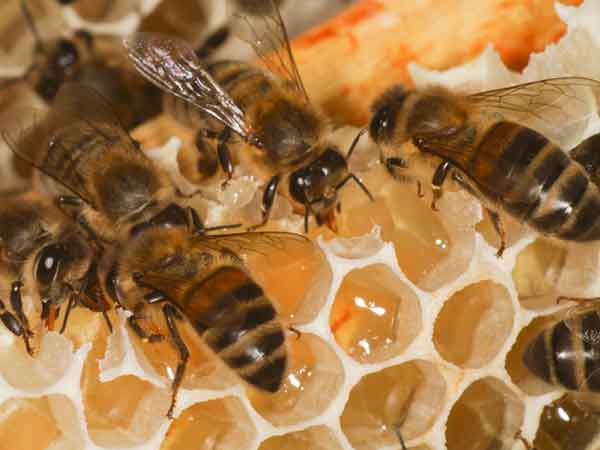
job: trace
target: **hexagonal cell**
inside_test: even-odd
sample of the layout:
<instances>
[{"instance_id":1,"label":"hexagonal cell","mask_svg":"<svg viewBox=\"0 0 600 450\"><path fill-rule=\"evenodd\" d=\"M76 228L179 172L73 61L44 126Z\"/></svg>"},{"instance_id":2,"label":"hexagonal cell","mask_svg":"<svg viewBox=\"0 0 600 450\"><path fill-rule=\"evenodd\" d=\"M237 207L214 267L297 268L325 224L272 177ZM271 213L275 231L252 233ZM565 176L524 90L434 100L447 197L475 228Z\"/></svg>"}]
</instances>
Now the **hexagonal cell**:
<instances>
[{"instance_id":1,"label":"hexagonal cell","mask_svg":"<svg viewBox=\"0 0 600 450\"><path fill-rule=\"evenodd\" d=\"M521 429L524 417L524 405L514 392L509 389L502 381L493 377L486 377L476 381L467 388L451 409L446 426L446 444L448 450L485 450L489 449L506 450L512 449L516 440L515 436Z\"/></svg>"},{"instance_id":2,"label":"hexagonal cell","mask_svg":"<svg viewBox=\"0 0 600 450\"><path fill-rule=\"evenodd\" d=\"M293 324L303 324L312 321L318 314L325 302L331 285L332 277L331 269L325 255L317 245L308 245L303 241L287 244L283 247L274 246L266 249L266 255L248 252L247 257L249 266L258 283L262 286L269 297L276 305L279 313L285 322Z\"/></svg>"},{"instance_id":3,"label":"hexagonal cell","mask_svg":"<svg viewBox=\"0 0 600 450\"><path fill-rule=\"evenodd\" d=\"M256 431L251 419L240 400L234 397L226 397L221 399L197 403L183 411L171 424L162 445L159 450L178 450L183 449L206 450L248 450L253 447Z\"/></svg>"},{"instance_id":4,"label":"hexagonal cell","mask_svg":"<svg viewBox=\"0 0 600 450\"><path fill-rule=\"evenodd\" d=\"M258 450L304 450L308 449L313 450L343 450L343 448L336 438L334 432L329 428L325 426L316 426L307 429L278 436L274 436L262 442Z\"/></svg>"},{"instance_id":5,"label":"hexagonal cell","mask_svg":"<svg viewBox=\"0 0 600 450\"><path fill-rule=\"evenodd\" d=\"M590 444L598 439L600 435L600 415L591 413L581 407L566 394L560 399L545 406L540 417L539 426L533 444L536 450L555 450L559 449L584 450L599 447Z\"/></svg>"},{"instance_id":6,"label":"hexagonal cell","mask_svg":"<svg viewBox=\"0 0 600 450\"><path fill-rule=\"evenodd\" d=\"M64 395L51 395L35 399L13 398L0 405L0 416L2 420L0 424L0 448L8 450L28 450L69 449L84 448L84 442L76 409L72 402Z\"/></svg>"},{"instance_id":7,"label":"hexagonal cell","mask_svg":"<svg viewBox=\"0 0 600 450\"><path fill-rule=\"evenodd\" d=\"M435 322L433 338L436 349L445 360L464 368L479 368L490 362L500 351L511 332L515 313L509 293L505 287L494 282L485 280L468 286L453 294L444 304Z\"/></svg>"},{"instance_id":8,"label":"hexagonal cell","mask_svg":"<svg viewBox=\"0 0 600 450\"><path fill-rule=\"evenodd\" d=\"M324 340L313 334L303 333L299 339L292 337L288 339L289 360L287 373L283 384L276 394L266 393L250 387L247 390L247 395L255 410L268 421L277 426L290 425L320 415L330 404L337 394L344 381L344 370L341 362L335 353Z\"/></svg>"},{"instance_id":9,"label":"hexagonal cell","mask_svg":"<svg viewBox=\"0 0 600 450\"><path fill-rule=\"evenodd\" d=\"M15 338L9 346L0 345L0 374L9 384L17 389L27 391L37 391L56 383L66 372L73 360L72 345L68 339L54 332L43 334L39 342L36 346L36 352L33 358L28 355L21 340Z\"/></svg>"},{"instance_id":10,"label":"hexagonal cell","mask_svg":"<svg viewBox=\"0 0 600 450\"><path fill-rule=\"evenodd\" d=\"M514 384L519 387L522 391L529 395L539 395L547 393L557 388L546 383L542 380L531 373L525 366L523 362L523 356L529 345L543 330L555 323L559 320L564 313L556 313L558 314L537 317L521 330L515 342L508 353L506 358L505 365L506 369Z\"/></svg>"},{"instance_id":11,"label":"hexagonal cell","mask_svg":"<svg viewBox=\"0 0 600 450\"><path fill-rule=\"evenodd\" d=\"M103 333L95 341L92 349L89 353L84 365L81 378L81 389L88 432L92 440L98 445L106 447L116 447L140 445L150 439L164 420L170 401L170 392L166 389L161 389L132 375L118 377L108 382L99 382L99 362L106 352L107 333Z\"/></svg>"},{"instance_id":12,"label":"hexagonal cell","mask_svg":"<svg viewBox=\"0 0 600 450\"><path fill-rule=\"evenodd\" d=\"M557 290L557 284L567 258L567 252L564 246L559 245L545 239L537 239L518 254L512 275L519 297L519 301L525 308L532 309L543 308L554 305L558 295Z\"/></svg>"},{"instance_id":13,"label":"hexagonal cell","mask_svg":"<svg viewBox=\"0 0 600 450\"><path fill-rule=\"evenodd\" d=\"M433 363L423 360L414 360L409 362L387 368L363 377L353 388L341 417L341 425L343 431L356 450L372 450L391 445L399 445L393 428L399 426L404 439L409 440L422 435L434 424L444 406L446 395L446 382Z\"/></svg>"},{"instance_id":14,"label":"hexagonal cell","mask_svg":"<svg viewBox=\"0 0 600 450\"><path fill-rule=\"evenodd\" d=\"M347 237L359 236L368 233L374 225L380 225L382 239L394 244L398 264L409 279L423 289L432 291L461 275L467 268L473 254L475 233L473 228L476 218L475 202L466 195L448 192L439 203L440 212L433 211L430 206L430 201L419 198L414 184L406 184L394 179L381 166L377 166L361 175L364 183L375 197L375 201L371 202L358 187L349 186L341 192L342 210L338 216L337 223L340 235Z\"/></svg>"},{"instance_id":15,"label":"hexagonal cell","mask_svg":"<svg viewBox=\"0 0 600 450\"><path fill-rule=\"evenodd\" d=\"M190 356L182 383L182 387L188 389L223 389L240 382L236 375L230 370L225 365L211 350L206 347L197 331L186 321L180 321L178 325L178 329L190 352ZM161 342L150 343L142 341L130 328L126 327L128 335L139 363L147 372L156 374L170 383L174 377L179 358L179 354L169 338L165 339ZM144 322L146 327L154 333L170 336L165 323L161 307L148 307L145 313L147 318Z\"/></svg>"},{"instance_id":16,"label":"hexagonal cell","mask_svg":"<svg viewBox=\"0 0 600 450\"><path fill-rule=\"evenodd\" d=\"M371 363L382 361L402 353L420 332L422 327L420 302L412 290L395 275L388 266L380 263L363 268L353 270L347 274L337 292L330 318L330 326L337 343L353 358L360 362Z\"/></svg>"}]
</instances>

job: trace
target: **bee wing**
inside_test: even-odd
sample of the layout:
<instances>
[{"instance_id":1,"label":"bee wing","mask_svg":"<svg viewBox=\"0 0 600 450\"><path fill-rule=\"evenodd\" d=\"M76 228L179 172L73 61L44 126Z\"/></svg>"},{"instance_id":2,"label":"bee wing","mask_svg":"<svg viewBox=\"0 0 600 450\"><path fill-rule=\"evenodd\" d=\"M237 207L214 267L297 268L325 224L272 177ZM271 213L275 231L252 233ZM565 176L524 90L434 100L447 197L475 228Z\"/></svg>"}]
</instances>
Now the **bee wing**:
<instances>
[{"instance_id":1,"label":"bee wing","mask_svg":"<svg viewBox=\"0 0 600 450\"><path fill-rule=\"evenodd\" d=\"M572 147L574 138L578 138L585 129L590 118L596 113L600 89L600 81L581 77L561 77L526 83L478 93L469 96L470 100L484 113L499 116L508 120L521 123L534 129L564 148Z\"/></svg>"},{"instance_id":2,"label":"bee wing","mask_svg":"<svg viewBox=\"0 0 600 450\"><path fill-rule=\"evenodd\" d=\"M192 237L195 240L194 245L196 249L204 249L219 252L225 252L236 256L246 262L257 256L261 258L268 258L276 253L283 253L290 252L294 250L312 250L316 247L309 239L302 235L288 232L247 232L245 233L238 233Z\"/></svg>"},{"instance_id":3,"label":"bee wing","mask_svg":"<svg viewBox=\"0 0 600 450\"><path fill-rule=\"evenodd\" d=\"M243 111L203 68L199 59L189 44L182 39L155 33L137 33L123 42L128 51L128 55L137 70L148 80L163 90L192 104L207 114L221 122L244 138L249 138L251 134L251 127L247 124Z\"/></svg>"},{"instance_id":4,"label":"bee wing","mask_svg":"<svg viewBox=\"0 0 600 450\"><path fill-rule=\"evenodd\" d=\"M600 352L600 302L594 302L590 305L576 305L568 309L563 320L566 326L572 334L576 336L586 343Z\"/></svg>"},{"instance_id":5,"label":"bee wing","mask_svg":"<svg viewBox=\"0 0 600 450\"><path fill-rule=\"evenodd\" d=\"M302 95L307 103L309 99L293 56L288 34L279 10L273 0L266 0L259 2L257 6L244 12L239 12L234 0L229 0L229 6L233 12L232 16L231 27L234 34L251 45L257 55L269 71L282 78L293 88Z\"/></svg>"},{"instance_id":6,"label":"bee wing","mask_svg":"<svg viewBox=\"0 0 600 450\"><path fill-rule=\"evenodd\" d=\"M138 151L131 138L124 130L107 100L90 87L76 83L65 83L60 89L49 110L25 110L21 111L19 124L3 130L1 134L13 152L20 157L91 205L91 196L86 190L84 182L86 174L63 170L67 162L85 150L87 144L92 140L112 145L116 142L122 142L132 151Z\"/></svg>"}]
</instances>

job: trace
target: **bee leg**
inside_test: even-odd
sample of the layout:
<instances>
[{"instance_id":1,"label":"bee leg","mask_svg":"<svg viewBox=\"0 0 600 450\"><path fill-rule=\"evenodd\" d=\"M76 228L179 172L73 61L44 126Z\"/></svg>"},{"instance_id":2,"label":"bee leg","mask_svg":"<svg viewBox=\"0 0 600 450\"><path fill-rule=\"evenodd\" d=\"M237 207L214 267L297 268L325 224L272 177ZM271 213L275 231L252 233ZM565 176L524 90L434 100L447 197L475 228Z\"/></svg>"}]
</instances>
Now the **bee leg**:
<instances>
[{"instance_id":1,"label":"bee leg","mask_svg":"<svg viewBox=\"0 0 600 450\"><path fill-rule=\"evenodd\" d=\"M449 161L443 161L437 168L433 176L432 183L433 195L433 199L431 205L431 209L435 211L439 211L438 210L436 203L442 196L442 186L449 172L452 167Z\"/></svg>"},{"instance_id":2,"label":"bee leg","mask_svg":"<svg viewBox=\"0 0 600 450\"><path fill-rule=\"evenodd\" d=\"M399 424L394 424L393 427L395 435L396 433L397 438L400 443L401 447L402 450L407 450L403 437L401 433L400 426Z\"/></svg>"},{"instance_id":3,"label":"bee leg","mask_svg":"<svg viewBox=\"0 0 600 450\"><path fill-rule=\"evenodd\" d=\"M264 190L263 195L261 206L262 219L261 222L248 228L249 231L254 230L263 226L266 224L269 218L271 209L272 208L277 191L278 185L280 181L280 175L274 175L268 183Z\"/></svg>"},{"instance_id":4,"label":"bee leg","mask_svg":"<svg viewBox=\"0 0 600 450\"><path fill-rule=\"evenodd\" d=\"M385 159L384 163L387 170L392 176L395 174L395 169L404 169L408 168L408 166L405 160L401 158L393 157L394 158L389 158Z\"/></svg>"},{"instance_id":5,"label":"bee leg","mask_svg":"<svg viewBox=\"0 0 600 450\"><path fill-rule=\"evenodd\" d=\"M301 338L302 334L303 333L294 327L290 326L289 325L288 330L291 332L296 336L296 340L298 340Z\"/></svg>"},{"instance_id":6,"label":"bee leg","mask_svg":"<svg viewBox=\"0 0 600 450\"><path fill-rule=\"evenodd\" d=\"M172 383L172 397L171 404L167 413L167 418L172 419L173 417L173 412L175 407L177 394L180 387L181 382L183 378L189 357L189 351L177 328L176 320L181 320L182 318L178 311L170 304L163 305L163 311L170 334L171 337L178 351L180 356L176 370L175 376Z\"/></svg>"},{"instance_id":7,"label":"bee leg","mask_svg":"<svg viewBox=\"0 0 600 450\"><path fill-rule=\"evenodd\" d=\"M24 331L28 337L34 336L30 329L28 320L23 311L22 296L21 290L22 288L22 283L19 281L14 281L11 286L10 303L12 308L21 324L23 325Z\"/></svg>"},{"instance_id":8,"label":"bee leg","mask_svg":"<svg viewBox=\"0 0 600 450\"><path fill-rule=\"evenodd\" d=\"M1 299L0 302L0 320L8 330L18 337L22 337L28 354L33 357L33 349L31 348L29 340L30 336L16 316L7 310L4 303Z\"/></svg>"},{"instance_id":9,"label":"bee leg","mask_svg":"<svg viewBox=\"0 0 600 450\"><path fill-rule=\"evenodd\" d=\"M205 59L211 56L215 51L223 45L228 38L230 34L229 28L225 26L222 26L210 34L204 41L195 51L196 56L201 59Z\"/></svg>"},{"instance_id":10,"label":"bee leg","mask_svg":"<svg viewBox=\"0 0 600 450\"><path fill-rule=\"evenodd\" d=\"M521 430L519 430L515 435L515 439L517 439L522 442L526 450L536 450L531 444L522 434Z\"/></svg>"},{"instance_id":11,"label":"bee leg","mask_svg":"<svg viewBox=\"0 0 600 450\"><path fill-rule=\"evenodd\" d=\"M227 176L227 180L223 184L224 188L231 179L232 179L233 175L233 165L231 156L227 142L230 139L231 133L227 127L218 137L219 141L217 148L217 152L220 165Z\"/></svg>"},{"instance_id":12,"label":"bee leg","mask_svg":"<svg viewBox=\"0 0 600 450\"><path fill-rule=\"evenodd\" d=\"M64 318L59 333L63 334L66 329L70 314L75 302L74 301L74 297L71 295L69 298L66 309Z\"/></svg>"},{"instance_id":13,"label":"bee leg","mask_svg":"<svg viewBox=\"0 0 600 450\"><path fill-rule=\"evenodd\" d=\"M142 313L145 307L145 303L138 303L135 308L133 314L127 320L129 325L132 330L143 342L147 343L151 343L160 342L164 340L164 336L160 334L156 333L150 333L145 330L139 321L145 319L145 317Z\"/></svg>"},{"instance_id":14,"label":"bee leg","mask_svg":"<svg viewBox=\"0 0 600 450\"><path fill-rule=\"evenodd\" d=\"M506 232L500 217L498 213L488 208L485 208L487 214L490 219L495 230L500 238L500 245L497 251L496 256L499 258L501 258L506 248Z\"/></svg>"}]
</instances>

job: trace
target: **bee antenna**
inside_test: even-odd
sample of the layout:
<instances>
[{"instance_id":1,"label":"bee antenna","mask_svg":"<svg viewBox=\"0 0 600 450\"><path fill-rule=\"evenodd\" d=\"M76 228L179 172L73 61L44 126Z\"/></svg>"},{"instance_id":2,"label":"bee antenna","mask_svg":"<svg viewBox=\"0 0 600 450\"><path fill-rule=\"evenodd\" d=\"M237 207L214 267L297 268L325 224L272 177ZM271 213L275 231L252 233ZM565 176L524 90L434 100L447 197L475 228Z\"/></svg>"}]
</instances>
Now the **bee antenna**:
<instances>
[{"instance_id":1,"label":"bee antenna","mask_svg":"<svg viewBox=\"0 0 600 450\"><path fill-rule=\"evenodd\" d=\"M26 23L33 36L36 43L36 46L40 48L42 52L47 53L46 49L38 29L36 25L32 15L27 5L27 0L21 0L20 4L22 13Z\"/></svg>"},{"instance_id":2,"label":"bee antenna","mask_svg":"<svg viewBox=\"0 0 600 450\"><path fill-rule=\"evenodd\" d=\"M342 188L348 181L353 180L369 198L371 201L375 201L373 196L368 189L364 184L357 176L352 173L349 174L349 175L336 186L336 190L338 190Z\"/></svg>"},{"instance_id":3,"label":"bee antenna","mask_svg":"<svg viewBox=\"0 0 600 450\"><path fill-rule=\"evenodd\" d=\"M366 133L367 129L368 128L362 128L358 133L351 144L348 152L346 156L346 160L347 162L350 158L362 136Z\"/></svg>"}]
</instances>

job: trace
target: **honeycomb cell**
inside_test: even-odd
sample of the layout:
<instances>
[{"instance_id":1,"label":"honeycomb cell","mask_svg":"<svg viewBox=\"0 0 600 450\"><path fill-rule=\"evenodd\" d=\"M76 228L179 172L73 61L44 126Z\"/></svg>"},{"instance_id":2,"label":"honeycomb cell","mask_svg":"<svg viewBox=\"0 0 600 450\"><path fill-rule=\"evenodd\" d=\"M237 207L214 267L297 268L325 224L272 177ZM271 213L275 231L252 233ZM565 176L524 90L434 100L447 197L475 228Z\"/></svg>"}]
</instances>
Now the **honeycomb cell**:
<instances>
[{"instance_id":1,"label":"honeycomb cell","mask_svg":"<svg viewBox=\"0 0 600 450\"><path fill-rule=\"evenodd\" d=\"M292 324L303 324L312 321L318 314L325 302L332 282L332 272L325 255L317 245L309 245L304 241L283 246L265 247L263 255L251 250L247 253L248 263L252 273L263 288L271 300L275 303L283 321Z\"/></svg>"},{"instance_id":2,"label":"honeycomb cell","mask_svg":"<svg viewBox=\"0 0 600 450\"><path fill-rule=\"evenodd\" d=\"M227 368L213 352L205 346L199 335L187 321L180 321L178 325L178 329L190 352L190 356L182 383L182 388L193 389L223 389L240 381L235 374ZM137 335L127 326L127 332L139 363L147 372L155 374L163 378L169 383L173 379L179 358L179 354L172 342L168 337L168 330L165 323L161 307L151 307L146 309L146 316L145 325L153 333L161 334L168 338L160 342L149 343L141 341Z\"/></svg>"},{"instance_id":3,"label":"honeycomb cell","mask_svg":"<svg viewBox=\"0 0 600 450\"><path fill-rule=\"evenodd\" d=\"M248 397L255 410L268 421L277 426L290 425L320 415L330 404L337 394L344 381L344 370L340 360L332 349L319 336L303 333L299 339L292 335L288 339L289 360L287 373L282 386L276 394L266 393L250 387L246 390Z\"/></svg>"},{"instance_id":4,"label":"honeycomb cell","mask_svg":"<svg viewBox=\"0 0 600 450\"><path fill-rule=\"evenodd\" d=\"M524 415L524 406L519 398L500 380L493 377L486 377L476 381L467 388L452 408L446 426L446 444L448 450L485 450L489 449L506 450L512 449L516 439L515 437L522 427Z\"/></svg>"},{"instance_id":5,"label":"honeycomb cell","mask_svg":"<svg viewBox=\"0 0 600 450\"><path fill-rule=\"evenodd\" d=\"M545 239L537 239L518 254L512 275L521 305L529 309L537 309L551 306L555 303L557 296L557 285L566 261L567 253L565 247Z\"/></svg>"},{"instance_id":6,"label":"honeycomb cell","mask_svg":"<svg viewBox=\"0 0 600 450\"><path fill-rule=\"evenodd\" d=\"M163 421L170 403L170 393L167 389L158 388L149 383L131 375L121 376L107 382L99 382L99 362L105 354L107 342L107 334L103 333L94 341L93 346L86 359L81 377L81 389L88 432L92 441L98 445L106 447L116 447L140 445L150 439Z\"/></svg>"},{"instance_id":7,"label":"honeycomb cell","mask_svg":"<svg viewBox=\"0 0 600 450\"><path fill-rule=\"evenodd\" d=\"M447 386L445 381L434 364L424 360L415 360L387 368L364 377L353 388L341 417L342 430L356 450L372 450L391 445L399 445L394 429L398 427L404 439L409 440L421 435L431 428L444 406Z\"/></svg>"},{"instance_id":8,"label":"honeycomb cell","mask_svg":"<svg viewBox=\"0 0 600 450\"><path fill-rule=\"evenodd\" d=\"M555 450L559 449L582 450L599 448L590 444L598 439L600 435L600 416L581 408L568 394L545 406L540 417L539 426L533 444L536 450Z\"/></svg>"},{"instance_id":9,"label":"honeycomb cell","mask_svg":"<svg viewBox=\"0 0 600 450\"><path fill-rule=\"evenodd\" d=\"M375 201L371 202L356 186L350 185L342 191L342 211L337 220L339 234L344 237L354 237L363 235L371 231L373 225L380 225L382 239L394 245L398 264L409 279L421 288L430 291L438 288L459 276L467 269L474 247L474 231L472 227L475 217L472 199L460 194L449 193L438 203L442 211L436 212L431 209L429 200L418 198L416 185L403 183L390 177L383 167L377 166L361 175L364 183L375 197Z\"/></svg>"},{"instance_id":10,"label":"honeycomb cell","mask_svg":"<svg viewBox=\"0 0 600 450\"><path fill-rule=\"evenodd\" d=\"M419 333L422 326L420 305L418 299L408 286L398 279L389 267L382 263L351 271L347 274L336 294L330 318L330 327L338 344L353 358L360 362L371 363L382 361L403 352Z\"/></svg>"},{"instance_id":11,"label":"honeycomb cell","mask_svg":"<svg viewBox=\"0 0 600 450\"><path fill-rule=\"evenodd\" d=\"M524 392L529 395L541 395L549 392L557 388L546 383L534 375L527 369L523 363L523 356L529 344L546 328L550 326L560 319L560 314L555 315L541 316L536 318L520 331L515 342L506 357L505 367L513 382L517 386Z\"/></svg>"},{"instance_id":12,"label":"honeycomb cell","mask_svg":"<svg viewBox=\"0 0 600 450\"><path fill-rule=\"evenodd\" d=\"M21 340L17 339L13 340L12 345L6 346L0 346L0 375L12 386L23 391L37 391L56 383L66 372L73 360L72 353L72 345L69 340L57 333L53 332L43 334L37 348L36 353L33 358L28 355Z\"/></svg>"},{"instance_id":13,"label":"honeycomb cell","mask_svg":"<svg viewBox=\"0 0 600 450\"><path fill-rule=\"evenodd\" d=\"M283 449L288 450L343 450L343 448L336 438L334 432L326 426L316 426L304 430L285 434L280 436L274 436L262 442L258 450L279 450Z\"/></svg>"},{"instance_id":14,"label":"honeycomb cell","mask_svg":"<svg viewBox=\"0 0 600 450\"><path fill-rule=\"evenodd\" d=\"M84 442L75 405L64 395L51 395L35 399L14 398L6 401L0 406L0 446L1 450L36 450L59 449L77 449L84 448Z\"/></svg>"},{"instance_id":15,"label":"honeycomb cell","mask_svg":"<svg viewBox=\"0 0 600 450\"><path fill-rule=\"evenodd\" d=\"M256 430L249 416L240 400L234 397L227 397L220 399L197 403L183 411L171 424L162 445L159 450L179 450L183 449L206 450L242 450L251 449L256 435Z\"/></svg>"},{"instance_id":16,"label":"honeycomb cell","mask_svg":"<svg viewBox=\"0 0 600 450\"><path fill-rule=\"evenodd\" d=\"M478 368L482 367L494 359L503 346L513 327L514 311L509 292L502 285L486 280L468 286L455 293L444 304L435 322L433 338L436 349L444 359L463 368Z\"/></svg>"}]
</instances>

